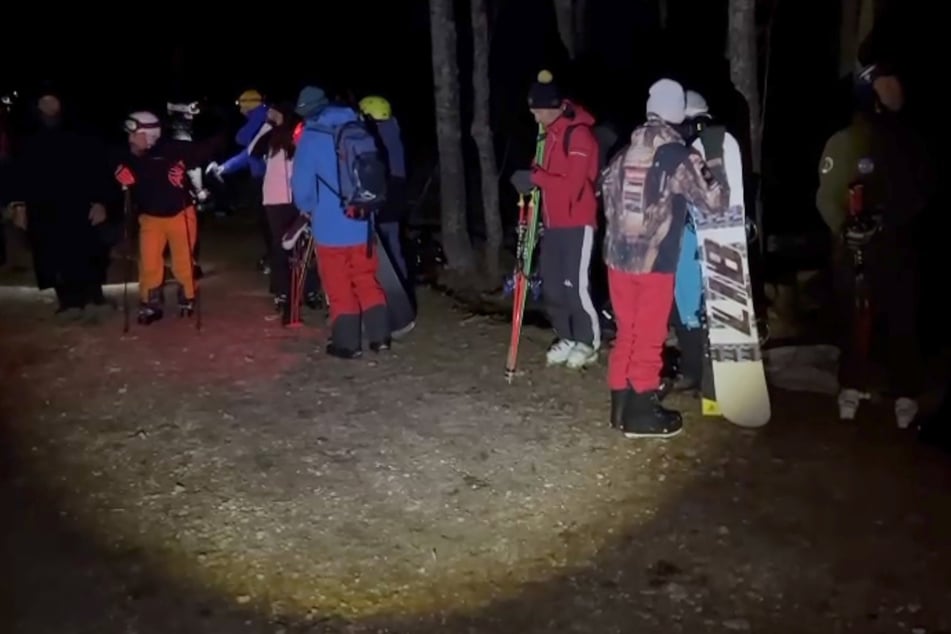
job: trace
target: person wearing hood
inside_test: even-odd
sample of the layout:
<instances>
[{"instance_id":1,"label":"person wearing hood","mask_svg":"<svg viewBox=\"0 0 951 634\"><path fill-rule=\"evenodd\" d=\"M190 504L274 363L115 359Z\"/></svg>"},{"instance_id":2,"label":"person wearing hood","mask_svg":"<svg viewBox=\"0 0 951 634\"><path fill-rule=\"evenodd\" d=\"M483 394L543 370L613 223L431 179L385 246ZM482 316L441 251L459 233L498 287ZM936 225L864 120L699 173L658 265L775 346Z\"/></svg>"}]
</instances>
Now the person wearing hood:
<instances>
[{"instance_id":1,"label":"person wearing hood","mask_svg":"<svg viewBox=\"0 0 951 634\"><path fill-rule=\"evenodd\" d=\"M323 90L315 86L306 86L299 95L295 111L305 122L298 142L292 170L291 185L294 202L301 213L309 216L321 280L328 300L331 326L331 342L326 346L327 353L338 358L353 359L362 355L362 332L366 333L371 351L378 352L390 348L391 336L384 292L376 276L380 253L368 245L370 230L369 220L350 217L342 194L341 171L336 140L343 125L360 120L358 113L351 107L330 102Z\"/></svg>"},{"instance_id":2,"label":"person wearing hood","mask_svg":"<svg viewBox=\"0 0 951 634\"><path fill-rule=\"evenodd\" d=\"M546 308L557 338L546 354L547 365L566 365L574 370L596 363L601 342L600 321L590 294L590 266L596 231L598 206L595 191L600 159L598 143L592 129L594 118L582 107L565 98L550 72L542 70L528 92L528 106L536 121L544 130L544 154L540 163L534 163L530 170L518 170L512 176L512 183L519 192L528 193L534 186L540 189L544 232L540 246L539 269Z\"/></svg>"},{"instance_id":3,"label":"person wearing hood","mask_svg":"<svg viewBox=\"0 0 951 634\"><path fill-rule=\"evenodd\" d=\"M690 151L677 127L685 120L685 94L681 84L669 79L661 79L651 86L646 108L647 121L632 132L630 145L613 159L604 172L602 191L607 226L603 256L608 269L609 290L618 330L609 361L608 380L611 393L611 424L629 437L671 437L682 430L682 418L679 413L662 407L659 398L663 347L674 297L674 280L679 258L688 205L705 209L714 214L726 212L729 199L728 189L717 181L698 153Z\"/></svg>"},{"instance_id":4,"label":"person wearing hood","mask_svg":"<svg viewBox=\"0 0 951 634\"><path fill-rule=\"evenodd\" d=\"M110 225L106 208L112 197L111 178L105 148L91 137L79 133L64 122L63 107L59 92L50 86L36 93L36 104L39 126L24 142L12 165L13 172L8 193L17 223L27 232L31 245L37 284L40 289L55 288L59 314L79 316L87 306L108 305L102 290L109 262L109 247L106 228Z\"/></svg>"}]
</instances>

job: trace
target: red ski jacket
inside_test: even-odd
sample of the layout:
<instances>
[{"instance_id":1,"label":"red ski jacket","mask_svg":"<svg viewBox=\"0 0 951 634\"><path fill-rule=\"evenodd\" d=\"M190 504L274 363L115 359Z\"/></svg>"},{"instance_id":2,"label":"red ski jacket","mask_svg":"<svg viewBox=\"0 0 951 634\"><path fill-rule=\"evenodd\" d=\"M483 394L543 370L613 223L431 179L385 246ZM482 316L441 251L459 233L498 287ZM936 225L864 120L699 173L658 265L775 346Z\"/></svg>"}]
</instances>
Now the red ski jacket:
<instances>
[{"instance_id":1,"label":"red ski jacket","mask_svg":"<svg viewBox=\"0 0 951 634\"><path fill-rule=\"evenodd\" d=\"M597 225L597 200L594 190L599 168L599 147L592 130L594 119L587 111L570 103L565 114L556 119L546 130L544 158L541 165L533 165L532 182L541 189L542 197L542 209L544 225L550 228L565 228Z\"/></svg>"}]
</instances>

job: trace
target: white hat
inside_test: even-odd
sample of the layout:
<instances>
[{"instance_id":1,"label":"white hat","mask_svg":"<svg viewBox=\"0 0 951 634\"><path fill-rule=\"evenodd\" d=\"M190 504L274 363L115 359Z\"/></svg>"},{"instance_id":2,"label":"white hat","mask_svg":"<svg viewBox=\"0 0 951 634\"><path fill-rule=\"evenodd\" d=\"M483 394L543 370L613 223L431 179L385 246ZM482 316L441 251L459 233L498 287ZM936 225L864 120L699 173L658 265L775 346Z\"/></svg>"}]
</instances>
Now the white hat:
<instances>
[{"instance_id":1,"label":"white hat","mask_svg":"<svg viewBox=\"0 0 951 634\"><path fill-rule=\"evenodd\" d=\"M686 104L685 113L687 118L693 118L702 115L709 115L709 107L704 97L696 91L688 90L686 93Z\"/></svg>"},{"instance_id":2,"label":"white hat","mask_svg":"<svg viewBox=\"0 0 951 634\"><path fill-rule=\"evenodd\" d=\"M155 114L147 111L139 111L131 114L125 119L125 130L130 133L144 132L150 146L155 144L161 136L161 122Z\"/></svg>"},{"instance_id":3,"label":"white hat","mask_svg":"<svg viewBox=\"0 0 951 634\"><path fill-rule=\"evenodd\" d=\"M656 81L650 88L646 108L647 114L654 114L669 123L676 124L682 123L685 118L685 95L683 87L676 81L667 78Z\"/></svg>"}]
</instances>

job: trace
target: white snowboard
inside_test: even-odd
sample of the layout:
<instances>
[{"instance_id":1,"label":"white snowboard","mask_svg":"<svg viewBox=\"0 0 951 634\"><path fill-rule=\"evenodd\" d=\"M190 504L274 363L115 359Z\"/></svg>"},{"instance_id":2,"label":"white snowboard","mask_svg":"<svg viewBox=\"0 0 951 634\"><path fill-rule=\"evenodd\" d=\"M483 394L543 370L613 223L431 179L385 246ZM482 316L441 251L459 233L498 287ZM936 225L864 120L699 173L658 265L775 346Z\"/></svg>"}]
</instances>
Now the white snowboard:
<instances>
[{"instance_id":1,"label":"white snowboard","mask_svg":"<svg viewBox=\"0 0 951 634\"><path fill-rule=\"evenodd\" d=\"M744 209L740 206L732 206L725 217L715 218L695 217L703 276L705 306L716 399L720 414L732 423L744 427L761 427L769 421L771 414L770 403L755 316L749 272Z\"/></svg>"}]
</instances>

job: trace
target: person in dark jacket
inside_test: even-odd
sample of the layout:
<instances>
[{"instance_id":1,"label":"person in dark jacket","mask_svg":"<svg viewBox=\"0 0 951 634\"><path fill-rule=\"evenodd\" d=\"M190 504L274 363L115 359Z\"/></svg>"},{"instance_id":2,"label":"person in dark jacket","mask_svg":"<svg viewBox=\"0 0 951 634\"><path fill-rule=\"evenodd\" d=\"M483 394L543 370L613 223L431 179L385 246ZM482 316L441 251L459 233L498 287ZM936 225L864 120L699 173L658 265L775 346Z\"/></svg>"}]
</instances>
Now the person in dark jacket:
<instances>
[{"instance_id":1,"label":"person in dark jacket","mask_svg":"<svg viewBox=\"0 0 951 634\"><path fill-rule=\"evenodd\" d=\"M600 321L590 294L590 267L596 232L598 204L594 189L599 169L599 153L598 142L592 130L594 119L586 110L566 99L548 71L542 71L528 93L529 108L536 120L545 130L545 148L541 164L533 164L531 170L516 171L512 177L513 185L522 193L536 186L541 190L542 214L545 232L540 246L539 265L543 294L548 314L558 338L547 352L546 360L549 365L566 365L574 370L596 363L601 342Z\"/></svg>"},{"instance_id":2,"label":"person in dark jacket","mask_svg":"<svg viewBox=\"0 0 951 634\"><path fill-rule=\"evenodd\" d=\"M37 95L38 129L25 140L13 164L14 174L10 194L17 217L22 218L31 244L37 284L40 289L54 288L58 302L57 313L79 314L87 305L107 304L102 291L109 260L109 244L105 241L103 230L107 225L107 203L112 196L111 175L104 147L91 138L79 133L64 123L62 105L58 92L48 87Z\"/></svg>"},{"instance_id":3,"label":"person in dark jacket","mask_svg":"<svg viewBox=\"0 0 951 634\"><path fill-rule=\"evenodd\" d=\"M899 79L885 67L871 65L857 75L856 92L858 107L852 123L828 139L819 164L819 187L816 194L817 208L836 240L832 264L840 306L841 357L839 379L842 387L838 400L840 419L851 420L869 388L869 361L856 351L853 337L856 275L852 251L861 249L870 296L870 311L886 337L881 340L890 390L894 392L896 424L901 428L909 427L918 412L917 397L921 387L922 367L916 331L919 274L914 236L915 222L925 208L933 186L930 164L922 141L900 116L905 99ZM862 185L864 232L848 221L850 189Z\"/></svg>"}]
</instances>

